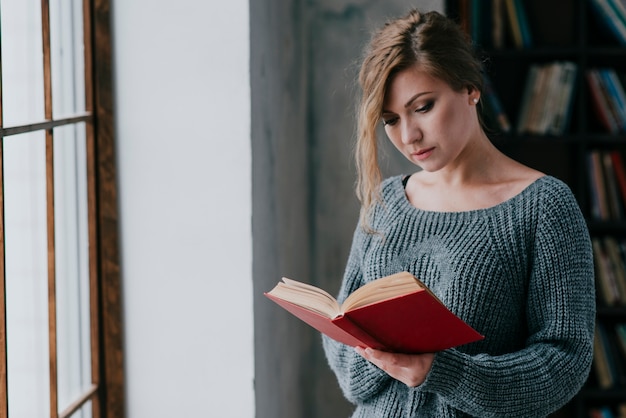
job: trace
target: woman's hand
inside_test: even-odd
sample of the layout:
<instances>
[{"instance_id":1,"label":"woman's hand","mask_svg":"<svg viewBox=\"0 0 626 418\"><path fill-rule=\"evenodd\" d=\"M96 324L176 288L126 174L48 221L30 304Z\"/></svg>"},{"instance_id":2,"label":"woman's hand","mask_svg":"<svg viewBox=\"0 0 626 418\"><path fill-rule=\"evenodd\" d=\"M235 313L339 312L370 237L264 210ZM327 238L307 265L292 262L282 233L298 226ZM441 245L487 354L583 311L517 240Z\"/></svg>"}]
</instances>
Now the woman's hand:
<instances>
[{"instance_id":1,"label":"woman's hand","mask_svg":"<svg viewBox=\"0 0 626 418\"><path fill-rule=\"evenodd\" d=\"M394 378L404 383L410 387L414 387L418 386L424 382L431 368L435 355L434 353L416 354L403 354L386 352L370 348L365 348L357 347L356 350L360 355Z\"/></svg>"}]
</instances>

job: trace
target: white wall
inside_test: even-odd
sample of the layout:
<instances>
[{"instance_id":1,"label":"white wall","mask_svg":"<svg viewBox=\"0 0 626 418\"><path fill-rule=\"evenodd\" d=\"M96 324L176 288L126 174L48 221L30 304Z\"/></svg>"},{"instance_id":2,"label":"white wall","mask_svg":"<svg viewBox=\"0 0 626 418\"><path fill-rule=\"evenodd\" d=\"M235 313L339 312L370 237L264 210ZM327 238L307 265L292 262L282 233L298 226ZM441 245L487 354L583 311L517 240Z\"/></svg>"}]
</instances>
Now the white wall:
<instances>
[{"instance_id":1,"label":"white wall","mask_svg":"<svg viewBox=\"0 0 626 418\"><path fill-rule=\"evenodd\" d=\"M189 417L254 417L253 364L250 109L248 0L211 1L189 0L113 0L112 11L117 151L118 156L124 310L127 413L128 418Z\"/></svg>"}]
</instances>

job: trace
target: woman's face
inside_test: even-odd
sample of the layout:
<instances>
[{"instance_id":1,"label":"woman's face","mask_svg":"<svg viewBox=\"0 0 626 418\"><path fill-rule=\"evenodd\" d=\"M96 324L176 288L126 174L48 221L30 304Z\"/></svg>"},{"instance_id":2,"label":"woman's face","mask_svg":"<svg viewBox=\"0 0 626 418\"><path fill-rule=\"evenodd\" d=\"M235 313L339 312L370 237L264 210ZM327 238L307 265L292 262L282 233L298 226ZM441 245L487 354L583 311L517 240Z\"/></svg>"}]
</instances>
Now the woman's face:
<instances>
[{"instance_id":1,"label":"woman's face","mask_svg":"<svg viewBox=\"0 0 626 418\"><path fill-rule=\"evenodd\" d=\"M465 89L457 93L445 82L429 75L418 66L414 66L398 73L391 79L384 102L382 117L386 133L393 144L406 158L426 171L436 171L459 162L459 158L479 126L475 105L479 95L478 91L469 91Z\"/></svg>"}]
</instances>

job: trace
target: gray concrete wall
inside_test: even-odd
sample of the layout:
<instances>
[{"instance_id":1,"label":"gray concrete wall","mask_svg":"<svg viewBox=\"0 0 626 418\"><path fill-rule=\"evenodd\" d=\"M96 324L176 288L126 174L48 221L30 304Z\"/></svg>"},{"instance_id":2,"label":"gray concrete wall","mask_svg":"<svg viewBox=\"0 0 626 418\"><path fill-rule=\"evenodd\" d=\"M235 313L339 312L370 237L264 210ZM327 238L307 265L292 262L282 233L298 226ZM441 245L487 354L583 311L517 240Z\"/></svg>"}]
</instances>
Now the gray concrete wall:
<instances>
[{"instance_id":1,"label":"gray concrete wall","mask_svg":"<svg viewBox=\"0 0 626 418\"><path fill-rule=\"evenodd\" d=\"M355 98L357 93L356 78L361 51L372 29L386 20L416 6L424 10L442 10L443 0L415 2L405 0L367 1L322 0L318 1L276 0L250 0L251 37L252 137L253 171L253 254L255 333L255 381L257 418L297 418L348 417L352 408L342 397L334 376L326 364L319 334L266 299L261 293L268 290L283 276L313 283L335 294L338 290L358 215L358 205L354 193L355 174L353 160ZM384 175L414 171L413 167L382 140Z\"/></svg>"}]
</instances>

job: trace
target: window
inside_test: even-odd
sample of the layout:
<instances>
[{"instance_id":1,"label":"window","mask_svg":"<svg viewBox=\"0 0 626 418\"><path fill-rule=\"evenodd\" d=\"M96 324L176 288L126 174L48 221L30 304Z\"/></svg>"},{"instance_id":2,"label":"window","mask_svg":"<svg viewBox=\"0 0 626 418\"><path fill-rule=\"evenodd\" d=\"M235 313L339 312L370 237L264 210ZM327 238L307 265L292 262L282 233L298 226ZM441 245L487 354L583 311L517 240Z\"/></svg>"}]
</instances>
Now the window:
<instances>
[{"instance_id":1,"label":"window","mask_svg":"<svg viewBox=\"0 0 626 418\"><path fill-rule=\"evenodd\" d=\"M123 417L123 383L115 173L113 150L110 68L109 0L0 0L0 139L0 238L0 342L0 417L19 418L23 417L80 418Z\"/></svg>"}]
</instances>

